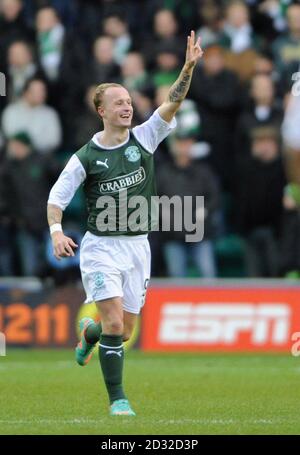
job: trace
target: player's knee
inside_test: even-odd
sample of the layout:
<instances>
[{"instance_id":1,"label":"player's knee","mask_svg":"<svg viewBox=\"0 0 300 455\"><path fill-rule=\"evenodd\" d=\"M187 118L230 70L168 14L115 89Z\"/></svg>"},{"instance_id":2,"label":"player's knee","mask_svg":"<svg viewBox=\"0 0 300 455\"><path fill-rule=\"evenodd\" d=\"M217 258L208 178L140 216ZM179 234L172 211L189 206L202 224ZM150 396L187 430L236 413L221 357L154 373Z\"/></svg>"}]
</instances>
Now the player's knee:
<instances>
[{"instance_id":1,"label":"player's knee","mask_svg":"<svg viewBox=\"0 0 300 455\"><path fill-rule=\"evenodd\" d=\"M124 329L124 327L122 321L114 320L106 324L106 325L105 329L106 333L113 335L120 335L123 333Z\"/></svg>"}]
</instances>

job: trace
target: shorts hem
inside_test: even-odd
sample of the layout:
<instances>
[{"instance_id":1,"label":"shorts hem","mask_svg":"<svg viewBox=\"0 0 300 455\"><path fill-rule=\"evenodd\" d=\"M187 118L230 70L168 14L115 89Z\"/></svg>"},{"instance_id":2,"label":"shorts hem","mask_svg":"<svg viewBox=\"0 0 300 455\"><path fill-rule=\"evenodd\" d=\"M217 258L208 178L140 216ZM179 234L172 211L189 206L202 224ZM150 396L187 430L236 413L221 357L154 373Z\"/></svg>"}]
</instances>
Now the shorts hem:
<instances>
[{"instance_id":1,"label":"shorts hem","mask_svg":"<svg viewBox=\"0 0 300 455\"><path fill-rule=\"evenodd\" d=\"M113 294L109 294L102 296L104 295L94 298L90 298L88 297L84 302L84 304L88 304L93 303L104 300L112 298L117 297L123 298L123 295L116 295L116 293L111 293Z\"/></svg>"},{"instance_id":2,"label":"shorts hem","mask_svg":"<svg viewBox=\"0 0 300 455\"><path fill-rule=\"evenodd\" d=\"M123 306L123 310L129 313L136 314L134 315L139 315L141 310L141 307L138 311L134 311L131 309L125 308L124 304Z\"/></svg>"}]
</instances>

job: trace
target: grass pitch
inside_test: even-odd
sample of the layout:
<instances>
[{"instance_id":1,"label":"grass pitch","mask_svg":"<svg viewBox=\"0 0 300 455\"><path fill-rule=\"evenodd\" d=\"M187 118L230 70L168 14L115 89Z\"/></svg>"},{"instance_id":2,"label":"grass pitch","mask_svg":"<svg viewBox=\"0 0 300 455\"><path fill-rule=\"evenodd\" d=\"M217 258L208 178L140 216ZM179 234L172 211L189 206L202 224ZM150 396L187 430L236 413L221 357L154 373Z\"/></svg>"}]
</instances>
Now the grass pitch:
<instances>
[{"instance_id":1,"label":"grass pitch","mask_svg":"<svg viewBox=\"0 0 300 455\"><path fill-rule=\"evenodd\" d=\"M289 355L273 355L147 354L133 351L126 353L125 374L125 385L128 396L138 417L109 417L107 397L100 373L96 354L89 365L83 368L75 364L73 350L8 350L7 357L0 357L0 434L96 434L100 435L133 434L153 435L208 434L300 434L299 392L300 368L300 358Z\"/></svg>"}]
</instances>

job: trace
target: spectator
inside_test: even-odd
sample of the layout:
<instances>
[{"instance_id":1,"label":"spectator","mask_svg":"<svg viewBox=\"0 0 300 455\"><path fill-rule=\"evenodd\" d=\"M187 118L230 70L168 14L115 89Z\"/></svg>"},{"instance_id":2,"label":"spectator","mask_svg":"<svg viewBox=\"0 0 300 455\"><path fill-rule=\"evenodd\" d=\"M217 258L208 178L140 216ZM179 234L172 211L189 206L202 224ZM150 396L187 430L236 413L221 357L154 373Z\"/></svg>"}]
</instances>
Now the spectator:
<instances>
[{"instance_id":1,"label":"spectator","mask_svg":"<svg viewBox=\"0 0 300 455\"><path fill-rule=\"evenodd\" d=\"M251 136L254 129L260 126L271 126L274 128L280 128L283 116L283 110L276 104L274 83L269 75L259 74L252 78L250 92L252 102L247 110L242 113L237 124L236 131L236 144L237 164L246 156L249 156L250 152L250 148Z\"/></svg>"},{"instance_id":2,"label":"spectator","mask_svg":"<svg viewBox=\"0 0 300 455\"><path fill-rule=\"evenodd\" d=\"M225 69L225 65L223 53L223 49L217 45L213 45L206 49L203 58L203 66L197 66L194 72L189 95L197 104L200 113L202 125L202 139L211 144L211 150L210 161L221 180L224 188L229 189L231 188L233 178L232 174L233 146L233 133L237 115L240 105L241 92L238 80L235 74L229 70Z\"/></svg>"},{"instance_id":3,"label":"spectator","mask_svg":"<svg viewBox=\"0 0 300 455\"><path fill-rule=\"evenodd\" d=\"M254 73L255 74L263 74L271 76L274 81L276 78L275 73L274 62L273 64L272 56L267 52L262 52L257 55L255 62Z\"/></svg>"},{"instance_id":4,"label":"spectator","mask_svg":"<svg viewBox=\"0 0 300 455\"><path fill-rule=\"evenodd\" d=\"M204 49L210 45L218 43L221 38L222 22L222 18L220 6L213 0L205 0L199 4L199 12L201 23L203 24L197 32L197 36L201 36L201 47Z\"/></svg>"},{"instance_id":5,"label":"spectator","mask_svg":"<svg viewBox=\"0 0 300 455\"><path fill-rule=\"evenodd\" d=\"M298 70L300 58L300 4L294 4L289 6L287 10L288 32L276 39L273 45L273 54L276 68L288 89L291 89L291 78L293 73Z\"/></svg>"},{"instance_id":6,"label":"spectator","mask_svg":"<svg viewBox=\"0 0 300 455\"><path fill-rule=\"evenodd\" d=\"M226 10L226 17L219 43L227 50L226 55L226 67L236 72L242 81L247 81L253 74L254 68L254 64L256 57L255 49L259 50L260 44L258 39L254 33L250 22L248 6L244 2L233 0L228 6Z\"/></svg>"},{"instance_id":7,"label":"spectator","mask_svg":"<svg viewBox=\"0 0 300 455\"><path fill-rule=\"evenodd\" d=\"M10 137L20 131L24 131L30 136L36 151L40 153L47 153L52 152L60 145L62 133L61 126L58 114L53 108L46 105L47 89L43 80L39 79L30 79L25 85L22 98L18 101L9 105L4 109L2 117L2 126L3 132L6 137Z\"/></svg>"},{"instance_id":8,"label":"spectator","mask_svg":"<svg viewBox=\"0 0 300 455\"><path fill-rule=\"evenodd\" d=\"M37 37L38 45L38 52L41 65L47 77L50 81L57 80L59 76L60 66L63 56L63 45L65 30L55 10L50 7L44 7L38 11L36 18Z\"/></svg>"},{"instance_id":9,"label":"spectator","mask_svg":"<svg viewBox=\"0 0 300 455\"><path fill-rule=\"evenodd\" d=\"M286 28L287 25L285 16L287 7L290 0L283 2L279 0L265 0L260 3L254 12L255 18L254 22L256 27L259 32L271 39L276 37L276 32L279 33L283 32Z\"/></svg>"},{"instance_id":10,"label":"spectator","mask_svg":"<svg viewBox=\"0 0 300 455\"><path fill-rule=\"evenodd\" d=\"M162 11L170 11L178 22L176 29L181 31L185 33L190 30L195 30L199 22L197 16L197 9L199 0L189 0L188 2L185 0L165 1L163 2L160 0L146 0L143 4L143 10L145 17L142 23L146 30L151 28L153 20L153 18L158 11L162 10L162 8L167 7Z\"/></svg>"},{"instance_id":11,"label":"spectator","mask_svg":"<svg viewBox=\"0 0 300 455\"><path fill-rule=\"evenodd\" d=\"M280 79L275 67L272 56L271 52L267 51L264 51L257 54L254 64L254 72L253 77L256 75L265 75L270 76L274 84L274 90L279 102L281 99L285 94L286 92L286 87L284 83Z\"/></svg>"},{"instance_id":12,"label":"spectator","mask_svg":"<svg viewBox=\"0 0 300 455\"><path fill-rule=\"evenodd\" d=\"M8 77L7 84L8 101L16 101L21 95L24 89L26 82L33 77L40 76L40 71L37 64L34 60L32 51L29 45L23 41L16 41L11 44L8 49L8 64L7 73Z\"/></svg>"},{"instance_id":13,"label":"spectator","mask_svg":"<svg viewBox=\"0 0 300 455\"><path fill-rule=\"evenodd\" d=\"M20 132L9 138L7 146L7 158L3 165L3 181L1 198L5 198L9 215L15 226L16 230L16 237L18 245L18 250L21 263L21 271L22 275L28 276L41 275L44 261L42 252L44 248L45 235L47 234L47 223L44 211L50 188L58 174L58 168L55 162L51 159L34 152L28 133Z\"/></svg>"},{"instance_id":14,"label":"spectator","mask_svg":"<svg viewBox=\"0 0 300 455\"><path fill-rule=\"evenodd\" d=\"M204 230L205 236L203 240L199 242L185 242L185 236L187 233L184 228L180 231L162 232L162 236L164 241L163 248L167 269L168 276L177 277L183 277L188 275L188 259L192 258L195 266L200 276L207 277L213 277L217 276L212 239L214 235L213 221L214 215L219 203L219 192L216 178L208 166L200 162L194 162L191 155L192 149L196 142L195 138L191 135L181 137L177 135L171 150L173 158L173 162L166 162L161 165L158 171L157 180L158 195L165 195L170 198L175 195L179 195L182 201L184 196L192 196L194 204L196 195L204 196L205 210ZM195 206L193 205L193 219L198 216ZM164 211L161 216L164 218Z\"/></svg>"},{"instance_id":15,"label":"spectator","mask_svg":"<svg viewBox=\"0 0 300 455\"><path fill-rule=\"evenodd\" d=\"M160 52L163 47L167 47L171 51L183 56L184 52L185 40L178 36L178 22L173 12L166 9L162 9L155 12L153 27L153 34L146 39L142 50L143 55L147 58L147 64L152 68L155 63L155 59L158 52Z\"/></svg>"},{"instance_id":16,"label":"spectator","mask_svg":"<svg viewBox=\"0 0 300 455\"><path fill-rule=\"evenodd\" d=\"M72 28L70 27L76 26L76 22L77 22L79 17L78 12L78 2L76 1L64 0L51 0L51 5L58 13L62 20L62 21L67 28Z\"/></svg>"},{"instance_id":17,"label":"spectator","mask_svg":"<svg viewBox=\"0 0 300 455\"><path fill-rule=\"evenodd\" d=\"M46 75L49 88L49 103L55 107L63 115L64 125L67 130L67 137L69 131L74 129L73 123L69 124L75 110L78 109L80 99L84 93L84 89L87 83L86 56L82 43L72 31L66 31L55 9L50 6L44 6L37 11L36 18L36 22L38 57L41 65Z\"/></svg>"},{"instance_id":18,"label":"spectator","mask_svg":"<svg viewBox=\"0 0 300 455\"><path fill-rule=\"evenodd\" d=\"M125 18L126 22L128 22L130 29L134 29L135 37L143 22L144 8L144 2L138 2L135 0L130 0L130 2L122 0L77 0L78 10L78 16L80 19L76 24L76 28L83 42L85 42L90 46L98 35L103 32L103 18L114 16Z\"/></svg>"},{"instance_id":19,"label":"spectator","mask_svg":"<svg viewBox=\"0 0 300 455\"><path fill-rule=\"evenodd\" d=\"M4 57L7 53L8 48L13 42L21 40L32 42L34 41L34 36L33 32L26 24L24 20L22 15L23 9L23 2L20 0L2 0L0 6L0 55ZM5 70L6 62L1 59L0 65L2 71Z\"/></svg>"},{"instance_id":20,"label":"spectator","mask_svg":"<svg viewBox=\"0 0 300 455\"><path fill-rule=\"evenodd\" d=\"M120 67L115 63L113 55L113 39L108 36L99 36L95 41L93 47L93 58L91 63L90 74L89 78L92 84L98 84L103 83L111 80L113 82L118 80L120 73Z\"/></svg>"},{"instance_id":21,"label":"spectator","mask_svg":"<svg viewBox=\"0 0 300 455\"><path fill-rule=\"evenodd\" d=\"M254 34L250 21L248 6L243 2L238 0L234 0L227 6L225 21L221 38L221 44L230 49L234 53L238 54L248 49L254 48L257 44L257 39Z\"/></svg>"},{"instance_id":22,"label":"spectator","mask_svg":"<svg viewBox=\"0 0 300 455\"><path fill-rule=\"evenodd\" d=\"M179 74L180 70L179 68L180 64L180 57L177 52L173 47L168 44L162 44L157 48L156 61L156 66L153 71L152 76L152 82L155 87L158 87L162 85L170 85L175 82Z\"/></svg>"},{"instance_id":23,"label":"spectator","mask_svg":"<svg viewBox=\"0 0 300 455\"><path fill-rule=\"evenodd\" d=\"M245 236L246 248L246 269L249 277L276 277L279 273L279 240L282 216L282 202L285 178L279 143L278 130L271 127L259 127L252 131L251 155L239 172L237 185L238 193L238 218L237 222L241 233Z\"/></svg>"},{"instance_id":24,"label":"spectator","mask_svg":"<svg viewBox=\"0 0 300 455\"><path fill-rule=\"evenodd\" d=\"M118 65L122 64L125 58L131 47L132 43L131 37L128 30L128 25L122 17L118 15L113 15L108 17L104 20L103 27L104 33L109 36L113 39L113 52L114 60Z\"/></svg>"},{"instance_id":25,"label":"spectator","mask_svg":"<svg viewBox=\"0 0 300 455\"><path fill-rule=\"evenodd\" d=\"M171 10L166 9L162 9L157 11L154 17L154 34L162 40L167 40L167 41L176 39L176 37L178 30L178 24L174 14Z\"/></svg>"},{"instance_id":26,"label":"spectator","mask_svg":"<svg viewBox=\"0 0 300 455\"><path fill-rule=\"evenodd\" d=\"M134 90L151 90L151 85L150 80L146 70L144 60L142 54L135 52L128 53L123 62L121 69L121 74L122 78L121 82L129 91Z\"/></svg>"}]
</instances>

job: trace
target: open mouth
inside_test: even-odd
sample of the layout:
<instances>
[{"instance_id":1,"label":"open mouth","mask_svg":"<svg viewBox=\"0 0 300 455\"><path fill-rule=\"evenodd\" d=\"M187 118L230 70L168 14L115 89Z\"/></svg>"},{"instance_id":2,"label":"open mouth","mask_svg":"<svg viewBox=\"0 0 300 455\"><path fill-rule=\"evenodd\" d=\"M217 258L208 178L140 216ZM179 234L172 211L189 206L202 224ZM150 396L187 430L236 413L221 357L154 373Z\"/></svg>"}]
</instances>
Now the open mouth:
<instances>
[{"instance_id":1,"label":"open mouth","mask_svg":"<svg viewBox=\"0 0 300 455\"><path fill-rule=\"evenodd\" d=\"M120 116L122 119L130 119L131 115L129 114L124 114Z\"/></svg>"}]
</instances>

